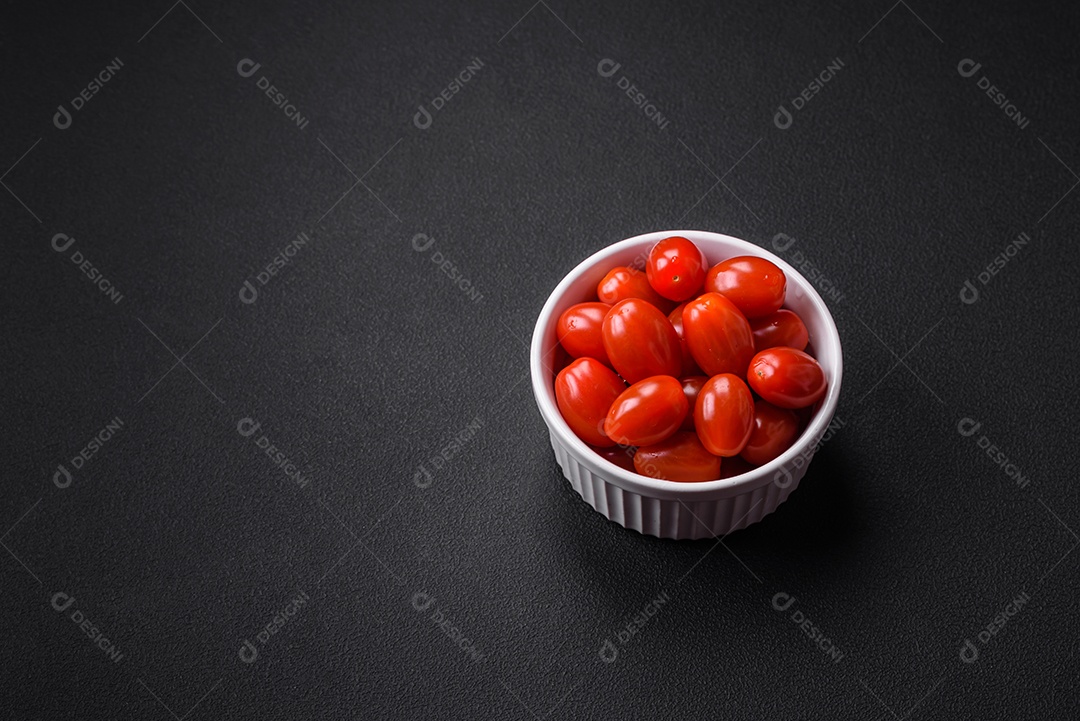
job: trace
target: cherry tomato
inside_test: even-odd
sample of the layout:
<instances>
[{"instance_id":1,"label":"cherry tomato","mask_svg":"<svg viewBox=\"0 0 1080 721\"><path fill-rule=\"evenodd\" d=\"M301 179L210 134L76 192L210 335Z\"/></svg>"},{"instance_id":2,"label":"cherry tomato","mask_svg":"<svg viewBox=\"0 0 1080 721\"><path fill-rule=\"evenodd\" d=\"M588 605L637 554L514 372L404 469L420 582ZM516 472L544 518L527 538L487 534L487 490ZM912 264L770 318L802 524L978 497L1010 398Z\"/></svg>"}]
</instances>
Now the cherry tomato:
<instances>
[{"instance_id":1,"label":"cherry tomato","mask_svg":"<svg viewBox=\"0 0 1080 721\"><path fill-rule=\"evenodd\" d=\"M700 293L704 283L707 265L704 256L693 242L683 237L675 236L660 240L650 251L646 266L647 278L650 284L661 296L674 301L685 301Z\"/></svg>"},{"instance_id":2,"label":"cherry tomato","mask_svg":"<svg viewBox=\"0 0 1080 721\"><path fill-rule=\"evenodd\" d=\"M719 479L721 471L721 459L707 451L695 433L680 431L662 442L640 448L634 458L634 465L638 474L653 478L684 482L697 482Z\"/></svg>"},{"instance_id":3,"label":"cherry tomato","mask_svg":"<svg viewBox=\"0 0 1080 721\"><path fill-rule=\"evenodd\" d=\"M639 270L623 266L618 266L609 271L598 285L597 292L599 301L612 305L629 298L639 298L647 301L668 314L676 304L657 293L650 284L645 273Z\"/></svg>"},{"instance_id":4,"label":"cherry tomato","mask_svg":"<svg viewBox=\"0 0 1080 721\"><path fill-rule=\"evenodd\" d=\"M683 377L680 381L690 409L681 427L682 430L691 431L695 429L694 424L694 409L696 405L696 401L701 389L708 380L708 377L701 375Z\"/></svg>"},{"instance_id":5,"label":"cherry tomato","mask_svg":"<svg viewBox=\"0 0 1080 721\"><path fill-rule=\"evenodd\" d=\"M680 339L680 346L682 357L682 369L681 376L686 376L701 375L702 371L698 367L694 360L685 337L682 313L686 304L684 303L678 306L669 314L668 319L672 325Z\"/></svg>"},{"instance_id":6,"label":"cherry tomato","mask_svg":"<svg viewBox=\"0 0 1080 721\"><path fill-rule=\"evenodd\" d=\"M784 301L786 285L786 278L782 270L769 260L755 256L739 256L719 262L708 271L705 282L705 290L722 294L732 301L747 318L754 318L767 315L780 309Z\"/></svg>"},{"instance_id":7,"label":"cherry tomato","mask_svg":"<svg viewBox=\"0 0 1080 721\"><path fill-rule=\"evenodd\" d=\"M574 358L591 357L611 366L603 344L602 326L603 320L611 306L600 302L577 303L562 313L557 324L557 335L563 348Z\"/></svg>"},{"instance_id":8,"label":"cherry tomato","mask_svg":"<svg viewBox=\"0 0 1080 721\"><path fill-rule=\"evenodd\" d=\"M687 303L683 311L683 329L692 356L699 367L710 376L725 373L744 375L754 353L753 340L749 323L731 301L718 293L706 293Z\"/></svg>"},{"instance_id":9,"label":"cherry tomato","mask_svg":"<svg viewBox=\"0 0 1080 721\"><path fill-rule=\"evenodd\" d=\"M658 375L639 381L623 391L611 405L604 423L604 433L614 442L622 445L641 446L658 443L674 434L680 427L690 409L680 382L672 377Z\"/></svg>"},{"instance_id":10,"label":"cherry tomato","mask_svg":"<svg viewBox=\"0 0 1080 721\"><path fill-rule=\"evenodd\" d=\"M601 447L609 447L616 444L603 432L603 425L609 409L625 388L623 381L610 369L594 358L582 358L574 361L558 373L555 383L556 401L564 419L577 436L590 445Z\"/></svg>"},{"instance_id":11,"label":"cherry tomato","mask_svg":"<svg viewBox=\"0 0 1080 721\"><path fill-rule=\"evenodd\" d=\"M754 414L753 427L748 442L740 454L743 459L754 465L763 465L776 458L789 448L799 434L799 420L795 411L779 408L761 399L754 402Z\"/></svg>"},{"instance_id":12,"label":"cherry tomato","mask_svg":"<svg viewBox=\"0 0 1080 721\"><path fill-rule=\"evenodd\" d=\"M714 376L705 383L698 396L694 411L694 420L696 431L705 448L714 455L727 457L739 455L751 435L754 409L753 398L749 388L737 375L727 373Z\"/></svg>"},{"instance_id":13,"label":"cherry tomato","mask_svg":"<svg viewBox=\"0 0 1080 721\"><path fill-rule=\"evenodd\" d=\"M751 361L748 377L750 385L759 396L776 406L792 409L810 406L824 396L827 384L822 368L814 358L802 351L791 348L777 347L758 352Z\"/></svg>"},{"instance_id":14,"label":"cherry tomato","mask_svg":"<svg viewBox=\"0 0 1080 721\"><path fill-rule=\"evenodd\" d=\"M611 308L602 323L603 345L613 368L630 384L655 375L679 376L682 364L678 335L665 316L654 306L642 299L632 298L618 303Z\"/></svg>"},{"instance_id":15,"label":"cherry tomato","mask_svg":"<svg viewBox=\"0 0 1080 721\"><path fill-rule=\"evenodd\" d=\"M635 453L635 449L631 447L616 446L607 448L591 447L593 451L609 462L631 472L636 472L633 460Z\"/></svg>"},{"instance_id":16,"label":"cherry tomato","mask_svg":"<svg viewBox=\"0 0 1080 721\"><path fill-rule=\"evenodd\" d=\"M772 347L790 347L799 350L805 350L808 340L808 332L805 325L797 314L787 309L782 309L771 314L750 320L755 350L759 352Z\"/></svg>"}]
</instances>

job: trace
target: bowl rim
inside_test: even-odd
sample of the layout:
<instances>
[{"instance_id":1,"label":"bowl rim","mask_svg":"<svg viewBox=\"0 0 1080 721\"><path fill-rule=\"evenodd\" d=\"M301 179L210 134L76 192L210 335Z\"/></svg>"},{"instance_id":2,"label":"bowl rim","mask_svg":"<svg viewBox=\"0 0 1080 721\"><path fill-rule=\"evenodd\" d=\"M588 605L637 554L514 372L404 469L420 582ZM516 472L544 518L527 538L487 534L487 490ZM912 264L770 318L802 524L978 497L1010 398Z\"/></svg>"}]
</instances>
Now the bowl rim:
<instances>
[{"instance_id":1,"label":"bowl rim","mask_svg":"<svg viewBox=\"0 0 1080 721\"><path fill-rule=\"evenodd\" d=\"M834 415L840 395L843 367L842 346L832 314L815 287L788 262L757 244L727 234L696 230L667 230L640 234L606 246L584 259L565 276L548 297L536 321L530 345L530 371L535 399L546 424L578 462L621 488L646 496L667 497L725 496L767 485L783 467L815 445L825 432ZM827 343L835 348L835 362L828 367L832 377L822 404L796 443L775 459L751 471L729 478L690 483L650 478L631 472L603 459L569 428L553 400L547 396L542 343L543 329L553 321L555 303L566 293L569 286L596 265L626 249L653 243L671 236L717 240L740 247L745 251L736 254L762 256L779 266L789 278L797 281L824 322L825 337L817 339L817 343Z\"/></svg>"}]
</instances>

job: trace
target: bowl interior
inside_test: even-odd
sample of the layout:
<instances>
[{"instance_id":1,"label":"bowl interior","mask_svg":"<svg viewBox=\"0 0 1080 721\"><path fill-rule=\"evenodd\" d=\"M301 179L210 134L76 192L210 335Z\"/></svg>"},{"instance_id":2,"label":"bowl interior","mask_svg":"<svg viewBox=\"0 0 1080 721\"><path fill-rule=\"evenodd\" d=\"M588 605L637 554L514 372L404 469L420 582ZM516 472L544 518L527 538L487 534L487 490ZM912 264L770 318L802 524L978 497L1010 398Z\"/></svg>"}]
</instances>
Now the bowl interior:
<instances>
[{"instance_id":1,"label":"bowl interior","mask_svg":"<svg viewBox=\"0 0 1080 721\"><path fill-rule=\"evenodd\" d=\"M683 488L690 486L711 486L749 480L753 477L769 475L787 459L794 456L824 429L835 408L838 397L842 364L840 342L832 317L820 296L809 282L785 261L761 247L733 237L709 232L682 230L651 233L621 241L594 254L567 275L551 295L540 316L534 333L532 349L532 369L537 400L548 424L553 425L549 413L554 410L555 429L580 444L580 451L589 454L605 465L605 475L632 476L645 485L662 487L676 482L657 480L633 474L606 462L594 453L569 430L558 411L555 399L553 366L557 342L556 327L559 316L572 305L595 299L595 288L611 268L622 265L643 268L648 252L657 241L673 235L681 235L693 241L705 255L710 266L733 256L752 255L768 258L783 270L787 278L785 307L797 313L806 325L813 353L822 367L828 383L828 391L801 437L779 458L750 472L727 479L690 484L675 484Z\"/></svg>"}]
</instances>

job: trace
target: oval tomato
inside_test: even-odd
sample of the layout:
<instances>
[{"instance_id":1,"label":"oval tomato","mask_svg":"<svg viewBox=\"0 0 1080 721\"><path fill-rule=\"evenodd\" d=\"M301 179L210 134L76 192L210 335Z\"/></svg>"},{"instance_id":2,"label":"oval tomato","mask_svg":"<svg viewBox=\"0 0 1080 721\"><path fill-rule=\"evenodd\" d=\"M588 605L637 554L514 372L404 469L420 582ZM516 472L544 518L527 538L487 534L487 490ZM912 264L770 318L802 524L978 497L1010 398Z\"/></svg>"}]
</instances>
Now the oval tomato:
<instances>
[{"instance_id":1,"label":"oval tomato","mask_svg":"<svg viewBox=\"0 0 1080 721\"><path fill-rule=\"evenodd\" d=\"M558 373L555 382L555 391L558 407L564 419L577 436L590 445L607 448L615 444L603 431L603 425L612 404L626 387L622 380L610 369L594 358L582 358L574 361Z\"/></svg>"},{"instance_id":2,"label":"oval tomato","mask_svg":"<svg viewBox=\"0 0 1080 721\"><path fill-rule=\"evenodd\" d=\"M684 482L697 482L713 480L720 478L721 468L721 459L707 451L695 433L680 431L660 443L640 448L634 458L635 470L641 475L653 478Z\"/></svg>"},{"instance_id":3,"label":"oval tomato","mask_svg":"<svg viewBox=\"0 0 1080 721\"><path fill-rule=\"evenodd\" d=\"M646 274L639 270L624 266L618 266L609 271L597 286L597 293L599 301L612 305L630 298L639 298L647 301L661 310L666 314L674 307L675 303L663 297L649 284Z\"/></svg>"},{"instance_id":4,"label":"oval tomato","mask_svg":"<svg viewBox=\"0 0 1080 721\"><path fill-rule=\"evenodd\" d=\"M693 359L702 370L710 376L725 373L745 374L748 365L754 353L753 340L749 323L731 301L718 293L706 293L687 303L683 311L683 330Z\"/></svg>"},{"instance_id":5,"label":"oval tomato","mask_svg":"<svg viewBox=\"0 0 1080 721\"><path fill-rule=\"evenodd\" d=\"M605 460L631 472L636 472L633 460L635 453L635 449L631 447L614 446L606 448L592 447L590 448Z\"/></svg>"},{"instance_id":6,"label":"oval tomato","mask_svg":"<svg viewBox=\"0 0 1080 721\"><path fill-rule=\"evenodd\" d=\"M674 329L680 340L680 347L682 358L682 369L681 376L690 376L701 375L702 372L694 360L685 336L682 313L686 303L678 305L669 315L668 319Z\"/></svg>"},{"instance_id":7,"label":"oval tomato","mask_svg":"<svg viewBox=\"0 0 1080 721\"><path fill-rule=\"evenodd\" d=\"M682 424L681 429L689 431L694 430L694 409L696 406L696 401L701 389L708 380L708 377L701 375L683 377L680 381L690 409Z\"/></svg>"},{"instance_id":8,"label":"oval tomato","mask_svg":"<svg viewBox=\"0 0 1080 721\"><path fill-rule=\"evenodd\" d=\"M557 325L557 336L562 347L574 358L591 357L601 361L606 365L610 365L603 343L602 323L611 306L601 302L588 302L574 305L569 308L559 317Z\"/></svg>"},{"instance_id":9,"label":"oval tomato","mask_svg":"<svg viewBox=\"0 0 1080 721\"><path fill-rule=\"evenodd\" d=\"M785 309L780 309L774 313L750 320L755 350L759 352L772 347L789 347L804 351L808 342L808 332L806 326L798 315L792 311Z\"/></svg>"},{"instance_id":10,"label":"oval tomato","mask_svg":"<svg viewBox=\"0 0 1080 721\"><path fill-rule=\"evenodd\" d=\"M750 385L757 394L767 401L782 408L795 409L812 405L825 395L827 384L822 368L814 358L802 351L791 348L778 347L759 352L751 361L748 377Z\"/></svg>"},{"instance_id":11,"label":"oval tomato","mask_svg":"<svg viewBox=\"0 0 1080 721\"><path fill-rule=\"evenodd\" d=\"M622 445L641 446L657 443L669 437L678 430L689 410L689 406L679 381L669 376L654 376L633 384L619 395L611 405L604 423L604 433L614 442Z\"/></svg>"},{"instance_id":12,"label":"oval tomato","mask_svg":"<svg viewBox=\"0 0 1080 721\"><path fill-rule=\"evenodd\" d=\"M786 278L782 270L772 262L764 258L753 256L739 256L719 262L708 271L705 282L705 290L722 294L734 303L747 318L754 318L770 314L780 309L783 305L786 289Z\"/></svg>"},{"instance_id":13,"label":"oval tomato","mask_svg":"<svg viewBox=\"0 0 1080 721\"><path fill-rule=\"evenodd\" d=\"M776 458L789 448L799 434L799 420L794 411L777 407L763 400L757 400L754 404L754 418L750 438L740 454L743 459L754 465L763 465Z\"/></svg>"},{"instance_id":14,"label":"oval tomato","mask_svg":"<svg viewBox=\"0 0 1080 721\"><path fill-rule=\"evenodd\" d=\"M737 456L746 444L752 429L754 408L752 394L746 384L738 376L728 373L714 376L705 383L698 396L694 411L695 429L705 448L714 455L725 457Z\"/></svg>"},{"instance_id":15,"label":"oval tomato","mask_svg":"<svg viewBox=\"0 0 1080 721\"><path fill-rule=\"evenodd\" d=\"M643 299L633 298L619 302L613 306L605 317L602 327L604 348L613 368L628 382L633 383L655 375L679 376L682 365L681 353L678 336L668 320L657 308Z\"/></svg>"},{"instance_id":16,"label":"oval tomato","mask_svg":"<svg viewBox=\"0 0 1080 721\"><path fill-rule=\"evenodd\" d=\"M700 292L704 283L707 265L704 256L695 244L686 238L678 236L674 236L662 240L655 244L650 251L646 265L647 279L654 290L667 299L679 302L688 300Z\"/></svg>"}]
</instances>

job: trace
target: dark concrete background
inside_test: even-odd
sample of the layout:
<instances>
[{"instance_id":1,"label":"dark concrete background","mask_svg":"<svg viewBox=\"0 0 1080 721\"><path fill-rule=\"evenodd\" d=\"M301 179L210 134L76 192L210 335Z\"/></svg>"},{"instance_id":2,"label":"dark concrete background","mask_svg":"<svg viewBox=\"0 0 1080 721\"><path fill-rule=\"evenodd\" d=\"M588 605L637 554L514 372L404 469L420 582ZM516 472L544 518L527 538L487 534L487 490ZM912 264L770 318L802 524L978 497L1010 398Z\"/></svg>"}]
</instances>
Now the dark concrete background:
<instances>
[{"instance_id":1,"label":"dark concrete background","mask_svg":"<svg viewBox=\"0 0 1080 721\"><path fill-rule=\"evenodd\" d=\"M235 3L165 2L125 10L43 3L8 8L1 32L4 261L5 474L0 566L6 651L0 669L0 709L10 718L1073 718L1079 699L1076 664L1076 364L1077 78L1076 5L880 3L779 4L511 3ZM750 239L820 273L845 346L842 428L819 454L801 488L770 518L721 542L664 542L613 526L574 495L556 467L527 379L527 344L538 309L563 274L601 246L644 231L673 228L709 229ZM773 117L839 60L842 65L781 130ZM423 130L412 119L470 65L476 69ZM272 83L303 118L301 129L258 86ZM658 124L619 87L631 82L665 120ZM979 84L996 86L1025 121L1015 123ZM115 303L87 275L93 267L122 298ZM263 284L258 275L288 248L283 265ZM85 461L72 462L94 437L108 437ZM61 104L72 117L66 130L53 124ZM610 78L597 71L605 58L621 64ZM979 292L973 304L960 300L967 281Z\"/></svg>"}]
</instances>

